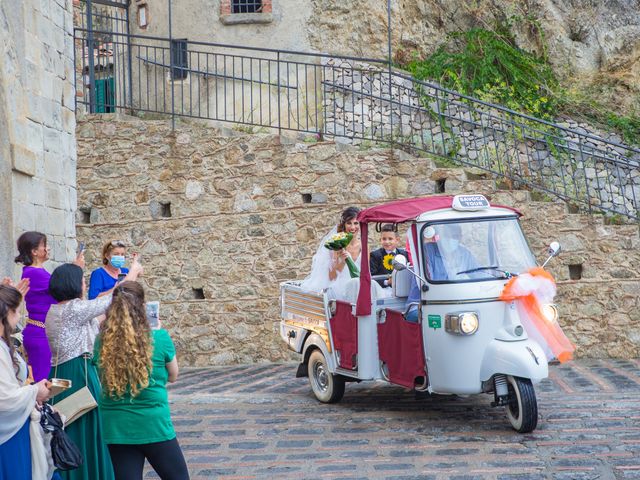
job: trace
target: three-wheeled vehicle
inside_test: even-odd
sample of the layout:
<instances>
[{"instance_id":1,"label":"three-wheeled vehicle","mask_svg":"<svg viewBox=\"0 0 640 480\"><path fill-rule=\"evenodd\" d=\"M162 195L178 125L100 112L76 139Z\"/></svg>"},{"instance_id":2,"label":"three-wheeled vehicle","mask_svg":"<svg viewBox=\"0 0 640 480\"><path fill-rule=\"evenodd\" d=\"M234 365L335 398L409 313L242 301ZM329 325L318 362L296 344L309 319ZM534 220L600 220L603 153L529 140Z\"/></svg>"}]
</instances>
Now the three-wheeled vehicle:
<instances>
[{"instance_id":1,"label":"three-wheeled vehicle","mask_svg":"<svg viewBox=\"0 0 640 480\"><path fill-rule=\"evenodd\" d=\"M536 428L538 415L534 386L549 375L547 358L541 346L527 335L514 302L500 301L505 283L512 277L537 265L519 224L520 213L512 208L492 205L481 195L458 195L399 200L362 210L357 217L361 227L362 259L368 259L368 224L408 223L407 237L411 260L409 268L397 257L390 289L383 289L371 278L368 261L362 261L360 276L349 281L344 292L333 292L329 289L320 292L304 291L300 281L286 281L281 286L281 336L291 349L303 355L296 376L308 376L313 393L322 402L338 402L344 394L345 381L381 380L420 391L442 394L494 394L493 406L504 406L511 425L520 433L530 432ZM416 309L418 321L409 321L409 312ZM545 311L557 316L557 308L549 306ZM549 251L553 257L560 249L557 244ZM410 295L417 302L407 302Z\"/></svg>"}]
</instances>

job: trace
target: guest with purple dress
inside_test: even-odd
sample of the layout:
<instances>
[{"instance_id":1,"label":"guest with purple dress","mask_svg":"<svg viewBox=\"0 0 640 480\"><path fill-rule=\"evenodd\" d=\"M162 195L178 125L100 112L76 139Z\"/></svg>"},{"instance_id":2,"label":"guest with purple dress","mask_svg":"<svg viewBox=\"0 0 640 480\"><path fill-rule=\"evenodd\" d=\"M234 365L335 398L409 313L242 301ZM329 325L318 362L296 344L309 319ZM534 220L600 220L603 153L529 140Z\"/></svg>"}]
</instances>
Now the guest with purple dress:
<instances>
[{"instance_id":1,"label":"guest with purple dress","mask_svg":"<svg viewBox=\"0 0 640 480\"><path fill-rule=\"evenodd\" d=\"M18 255L14 262L23 264L22 279L28 278L30 287L25 297L25 301L28 317L23 334L23 343L28 359L28 363L32 369L33 377L35 382L48 378L51 366L51 353L45 329L45 322L50 306L58 302L49 294L49 284L51 275L44 267L44 263L49 259L50 249L47 245L47 236L39 232L30 231L22 234L17 240ZM81 252L74 262L84 267L84 258Z\"/></svg>"},{"instance_id":2,"label":"guest with purple dress","mask_svg":"<svg viewBox=\"0 0 640 480\"><path fill-rule=\"evenodd\" d=\"M17 245L19 254L15 259L16 263L24 264L22 275L23 279L28 278L30 282L30 288L25 297L25 301L28 317L23 334L23 344L27 354L28 362L32 369L33 377L36 382L47 378L51 367L51 353L45 329L45 319L51 305L57 303L49 293L50 273L44 268L44 264L49 258L50 249L47 245L47 239L44 234L37 232L25 232L18 238Z\"/></svg>"}]
</instances>

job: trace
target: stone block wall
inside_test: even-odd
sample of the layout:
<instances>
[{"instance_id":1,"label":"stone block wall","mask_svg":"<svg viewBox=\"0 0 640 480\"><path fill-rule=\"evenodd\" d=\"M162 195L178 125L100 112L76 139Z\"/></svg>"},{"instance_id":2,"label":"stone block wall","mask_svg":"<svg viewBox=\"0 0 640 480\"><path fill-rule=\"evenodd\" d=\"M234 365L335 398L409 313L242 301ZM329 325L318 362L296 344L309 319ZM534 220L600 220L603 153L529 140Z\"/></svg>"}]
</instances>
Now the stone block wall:
<instances>
[{"instance_id":1,"label":"stone block wall","mask_svg":"<svg viewBox=\"0 0 640 480\"><path fill-rule=\"evenodd\" d=\"M47 234L52 251L52 260L59 262L73 258L75 230L74 213L76 202L75 178L76 156L74 103L75 105L71 0L25 0L18 2L2 2L0 9L0 56L0 163L0 186L3 215L2 228L0 232L0 259L2 275L14 273L13 258L16 254L15 241L19 234L27 230L38 230Z\"/></svg>"},{"instance_id":2,"label":"stone block wall","mask_svg":"<svg viewBox=\"0 0 640 480\"><path fill-rule=\"evenodd\" d=\"M337 221L341 209L349 205L364 207L393 199L436 193L483 192L495 202L514 206L524 211L523 225L539 261L545 259L545 245L555 239L563 243L566 252L551 262L551 271L558 280L561 320L569 337L579 346L578 355L598 357L636 357L640 352L639 330L640 241L636 227L604 225L601 218L568 213L564 204L531 202L528 192L498 191L482 172L439 167L428 159L382 149L365 150L306 137L287 138L270 135L247 135L234 130L216 130L193 123L179 122L173 134L168 122L115 118L111 116L90 116L78 123L78 238L87 242L87 267L98 268L100 247L105 240L120 239L131 245L129 252L140 252L146 269L143 281L149 299L161 301L160 317L175 339L183 364L204 365L284 360L291 357L277 333L279 318L279 281L305 278L319 240Z\"/></svg>"}]
</instances>

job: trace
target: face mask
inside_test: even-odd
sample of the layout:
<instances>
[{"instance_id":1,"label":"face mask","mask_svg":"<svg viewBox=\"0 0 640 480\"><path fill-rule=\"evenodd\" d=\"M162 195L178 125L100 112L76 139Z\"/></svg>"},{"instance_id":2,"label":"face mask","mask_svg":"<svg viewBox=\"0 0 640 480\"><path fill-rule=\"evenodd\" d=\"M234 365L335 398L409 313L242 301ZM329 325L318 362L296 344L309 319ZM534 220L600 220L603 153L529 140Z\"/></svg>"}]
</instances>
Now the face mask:
<instances>
[{"instance_id":1,"label":"face mask","mask_svg":"<svg viewBox=\"0 0 640 480\"><path fill-rule=\"evenodd\" d=\"M115 268L120 268L124 267L125 263L125 257L120 255L113 255L110 260L110 264Z\"/></svg>"},{"instance_id":2,"label":"face mask","mask_svg":"<svg viewBox=\"0 0 640 480\"><path fill-rule=\"evenodd\" d=\"M438 242L438 246L442 249L442 251L446 253L450 253L454 251L458 248L459 244L459 240L458 239L450 238L443 238Z\"/></svg>"}]
</instances>

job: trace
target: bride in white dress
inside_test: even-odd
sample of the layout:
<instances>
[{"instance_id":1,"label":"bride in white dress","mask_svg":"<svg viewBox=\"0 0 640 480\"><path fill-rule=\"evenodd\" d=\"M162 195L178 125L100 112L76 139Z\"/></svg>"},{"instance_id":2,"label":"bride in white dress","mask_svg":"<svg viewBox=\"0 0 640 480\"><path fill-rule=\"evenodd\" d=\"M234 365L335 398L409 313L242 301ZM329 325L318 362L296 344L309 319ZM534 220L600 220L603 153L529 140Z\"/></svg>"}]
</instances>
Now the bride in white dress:
<instances>
[{"instance_id":1,"label":"bride in white dress","mask_svg":"<svg viewBox=\"0 0 640 480\"><path fill-rule=\"evenodd\" d=\"M354 261L356 265L360 270L361 254L360 226L356 218L360 210L355 207L349 207L342 212L339 224L335 227L322 239L313 259L311 273L301 282L301 287L306 290L319 291L330 288L336 296L340 297L345 288L346 284L351 278L345 260L349 255ZM339 232L353 233L353 238L346 248L338 251L331 251L324 246L331 236Z\"/></svg>"}]
</instances>

